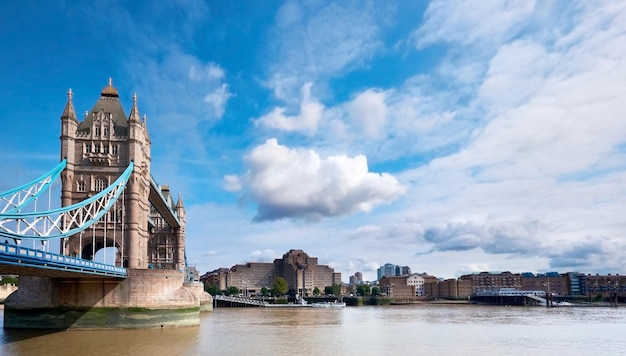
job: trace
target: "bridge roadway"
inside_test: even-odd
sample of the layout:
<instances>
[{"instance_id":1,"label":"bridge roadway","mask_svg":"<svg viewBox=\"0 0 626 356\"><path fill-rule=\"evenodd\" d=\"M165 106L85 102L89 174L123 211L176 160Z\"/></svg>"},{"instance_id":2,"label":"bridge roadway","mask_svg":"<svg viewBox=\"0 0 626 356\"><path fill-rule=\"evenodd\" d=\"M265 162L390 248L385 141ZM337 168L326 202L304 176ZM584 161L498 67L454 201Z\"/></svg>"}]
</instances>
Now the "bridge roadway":
<instances>
[{"instance_id":1,"label":"bridge roadway","mask_svg":"<svg viewBox=\"0 0 626 356\"><path fill-rule=\"evenodd\" d=\"M124 279L128 276L126 269L106 264L43 251L4 243L0 243L0 275L13 275L36 276L62 278L93 278Z\"/></svg>"}]
</instances>

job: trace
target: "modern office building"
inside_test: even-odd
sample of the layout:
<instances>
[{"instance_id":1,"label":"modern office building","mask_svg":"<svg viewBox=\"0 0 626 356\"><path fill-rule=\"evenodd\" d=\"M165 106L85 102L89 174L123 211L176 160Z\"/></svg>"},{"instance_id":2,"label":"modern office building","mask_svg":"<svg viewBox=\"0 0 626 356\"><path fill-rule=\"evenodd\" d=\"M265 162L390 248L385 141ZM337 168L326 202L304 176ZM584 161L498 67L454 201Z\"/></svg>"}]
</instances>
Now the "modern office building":
<instances>
[{"instance_id":1,"label":"modern office building","mask_svg":"<svg viewBox=\"0 0 626 356\"><path fill-rule=\"evenodd\" d=\"M377 269L377 279L379 280L383 277L387 276L391 277L392 276L396 276L396 265L390 263L386 263L386 264L382 266Z\"/></svg>"}]
</instances>

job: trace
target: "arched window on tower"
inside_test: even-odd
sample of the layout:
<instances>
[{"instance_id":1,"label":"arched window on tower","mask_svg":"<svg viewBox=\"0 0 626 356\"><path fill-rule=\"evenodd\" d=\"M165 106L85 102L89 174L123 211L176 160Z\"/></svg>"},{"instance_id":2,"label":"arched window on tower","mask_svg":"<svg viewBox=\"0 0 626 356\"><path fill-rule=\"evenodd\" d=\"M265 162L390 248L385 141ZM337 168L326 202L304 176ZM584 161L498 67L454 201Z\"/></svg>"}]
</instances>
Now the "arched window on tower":
<instances>
[{"instance_id":1,"label":"arched window on tower","mask_svg":"<svg viewBox=\"0 0 626 356\"><path fill-rule=\"evenodd\" d=\"M96 178L95 183L94 190L99 192L100 191L104 190L107 186L107 182L106 179L102 178Z\"/></svg>"},{"instance_id":2,"label":"arched window on tower","mask_svg":"<svg viewBox=\"0 0 626 356\"><path fill-rule=\"evenodd\" d=\"M77 184L77 191L80 192L85 192L85 181L78 181Z\"/></svg>"}]
</instances>

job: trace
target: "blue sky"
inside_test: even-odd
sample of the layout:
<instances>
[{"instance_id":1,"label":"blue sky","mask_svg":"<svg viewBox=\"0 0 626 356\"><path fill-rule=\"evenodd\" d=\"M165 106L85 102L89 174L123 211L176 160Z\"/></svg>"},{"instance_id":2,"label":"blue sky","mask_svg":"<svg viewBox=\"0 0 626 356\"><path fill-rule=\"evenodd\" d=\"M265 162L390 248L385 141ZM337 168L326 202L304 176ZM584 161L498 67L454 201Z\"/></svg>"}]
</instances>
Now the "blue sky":
<instances>
[{"instance_id":1,"label":"blue sky","mask_svg":"<svg viewBox=\"0 0 626 356\"><path fill-rule=\"evenodd\" d=\"M110 76L128 113L133 93L137 93L140 115L146 114L152 143L152 175L183 197L188 212L187 251L188 261L202 272L251 261L271 261L291 249L301 249L342 273L344 280L359 270L372 281L380 264L392 263L447 278L479 270L541 271L624 272L626 241L626 109L626 3L611 1L341 1L190 1L4 2L0 5L0 121L0 162L5 172L0 178L0 191L12 188L50 170L59 160L60 117L70 87L77 114L91 109Z\"/></svg>"}]
</instances>

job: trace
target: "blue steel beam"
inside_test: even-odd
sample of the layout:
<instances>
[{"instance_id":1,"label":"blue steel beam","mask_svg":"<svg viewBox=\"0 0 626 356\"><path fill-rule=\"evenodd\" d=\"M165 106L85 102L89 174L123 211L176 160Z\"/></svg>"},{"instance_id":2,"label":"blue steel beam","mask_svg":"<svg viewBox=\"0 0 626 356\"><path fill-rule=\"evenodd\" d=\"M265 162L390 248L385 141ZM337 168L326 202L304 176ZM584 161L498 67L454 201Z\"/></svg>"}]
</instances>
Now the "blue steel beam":
<instances>
[{"instance_id":1,"label":"blue steel beam","mask_svg":"<svg viewBox=\"0 0 626 356\"><path fill-rule=\"evenodd\" d=\"M4 243L0 243L0 274L34 275L61 276L65 276L80 275L98 277L105 277L123 279L127 277L127 272L125 268L110 265L106 264L38 250Z\"/></svg>"},{"instance_id":2,"label":"blue steel beam","mask_svg":"<svg viewBox=\"0 0 626 356\"><path fill-rule=\"evenodd\" d=\"M132 161L121 176L111 185L96 195L79 203L57 209L39 212L0 214L0 237L19 240L24 239L48 240L68 237L85 230L104 216L117 200L123 191L133 170L134 165Z\"/></svg>"},{"instance_id":3,"label":"blue steel beam","mask_svg":"<svg viewBox=\"0 0 626 356\"><path fill-rule=\"evenodd\" d=\"M50 171L40 177L35 179L16 188L0 193L0 213L13 213L23 208L37 198L53 183L54 183L66 166L66 160L64 159Z\"/></svg>"}]
</instances>

